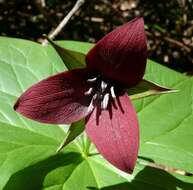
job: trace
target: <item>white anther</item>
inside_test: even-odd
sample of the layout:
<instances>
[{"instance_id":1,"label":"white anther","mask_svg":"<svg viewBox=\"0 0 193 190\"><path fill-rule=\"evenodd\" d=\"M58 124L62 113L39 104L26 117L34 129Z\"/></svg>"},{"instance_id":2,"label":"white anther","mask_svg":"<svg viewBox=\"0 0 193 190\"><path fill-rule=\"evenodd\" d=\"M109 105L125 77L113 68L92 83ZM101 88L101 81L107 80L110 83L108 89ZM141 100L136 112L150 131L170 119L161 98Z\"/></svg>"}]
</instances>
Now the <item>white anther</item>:
<instances>
[{"instance_id":1,"label":"white anther","mask_svg":"<svg viewBox=\"0 0 193 190\"><path fill-rule=\"evenodd\" d=\"M97 98L97 94L94 94L93 98L91 99L94 100Z\"/></svg>"},{"instance_id":2,"label":"white anther","mask_svg":"<svg viewBox=\"0 0 193 190\"><path fill-rule=\"evenodd\" d=\"M105 94L103 99L101 107L103 108L101 109L107 109L107 108L109 101L109 93Z\"/></svg>"},{"instance_id":3,"label":"white anther","mask_svg":"<svg viewBox=\"0 0 193 190\"><path fill-rule=\"evenodd\" d=\"M115 91L114 90L114 86L111 86L110 90L112 98L116 98Z\"/></svg>"},{"instance_id":4,"label":"white anther","mask_svg":"<svg viewBox=\"0 0 193 190\"><path fill-rule=\"evenodd\" d=\"M89 82L95 82L97 79L97 77L92 78L86 80Z\"/></svg>"},{"instance_id":5,"label":"white anther","mask_svg":"<svg viewBox=\"0 0 193 190\"><path fill-rule=\"evenodd\" d=\"M89 90L83 93L86 95L90 95L93 91L93 88L89 88Z\"/></svg>"},{"instance_id":6,"label":"white anther","mask_svg":"<svg viewBox=\"0 0 193 190\"><path fill-rule=\"evenodd\" d=\"M108 84L103 81L101 81L101 86L102 92L104 92L107 86L107 85Z\"/></svg>"},{"instance_id":7,"label":"white anther","mask_svg":"<svg viewBox=\"0 0 193 190\"><path fill-rule=\"evenodd\" d=\"M92 111L94 108L94 101L97 97L97 94L95 94L92 98L92 99L88 108L89 111Z\"/></svg>"},{"instance_id":8,"label":"white anther","mask_svg":"<svg viewBox=\"0 0 193 190\"><path fill-rule=\"evenodd\" d=\"M94 108L94 106L93 99L92 99L88 108L88 110L89 112L93 110Z\"/></svg>"}]
</instances>

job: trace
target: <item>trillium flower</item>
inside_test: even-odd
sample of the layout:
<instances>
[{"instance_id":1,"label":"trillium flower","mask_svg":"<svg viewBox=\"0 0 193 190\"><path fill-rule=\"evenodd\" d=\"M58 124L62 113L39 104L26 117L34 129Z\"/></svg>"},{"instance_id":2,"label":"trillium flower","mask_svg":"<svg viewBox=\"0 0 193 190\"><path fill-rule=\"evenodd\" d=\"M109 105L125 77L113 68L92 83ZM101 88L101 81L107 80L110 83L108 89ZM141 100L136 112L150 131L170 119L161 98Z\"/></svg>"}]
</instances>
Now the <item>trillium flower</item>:
<instances>
[{"instance_id":1,"label":"trillium flower","mask_svg":"<svg viewBox=\"0 0 193 190\"><path fill-rule=\"evenodd\" d=\"M90 50L86 56L86 68L76 69L60 73L43 80L31 87L21 95L14 107L16 111L29 118L40 122L52 124L69 124L77 121L85 117L86 119L85 129L87 134L103 157L116 167L128 173L132 173L137 159L139 143L139 132L136 112L125 89L135 86L141 81L145 71L147 50L146 43L146 38L144 30L144 23L143 18L137 18L117 28L105 36Z\"/></svg>"}]
</instances>

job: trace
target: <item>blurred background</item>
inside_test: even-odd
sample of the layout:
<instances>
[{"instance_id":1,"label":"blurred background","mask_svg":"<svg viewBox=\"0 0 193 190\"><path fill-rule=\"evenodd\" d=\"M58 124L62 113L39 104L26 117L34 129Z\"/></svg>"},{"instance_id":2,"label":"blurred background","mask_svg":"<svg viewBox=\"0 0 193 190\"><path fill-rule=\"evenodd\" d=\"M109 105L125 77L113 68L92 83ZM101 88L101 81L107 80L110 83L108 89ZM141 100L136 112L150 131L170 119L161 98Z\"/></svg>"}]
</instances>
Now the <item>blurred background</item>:
<instances>
[{"instance_id":1,"label":"blurred background","mask_svg":"<svg viewBox=\"0 0 193 190\"><path fill-rule=\"evenodd\" d=\"M148 42L149 58L178 71L189 75L193 75L193 0L86 0L84 4L80 9L72 18L64 29L56 38L56 40L75 40L91 42L95 42L98 40L111 30L137 16L143 16L145 20L145 26ZM0 0L0 36L6 36L27 39L40 42L42 41L42 34L47 34L60 23L62 19L72 8L77 0Z\"/></svg>"}]
</instances>

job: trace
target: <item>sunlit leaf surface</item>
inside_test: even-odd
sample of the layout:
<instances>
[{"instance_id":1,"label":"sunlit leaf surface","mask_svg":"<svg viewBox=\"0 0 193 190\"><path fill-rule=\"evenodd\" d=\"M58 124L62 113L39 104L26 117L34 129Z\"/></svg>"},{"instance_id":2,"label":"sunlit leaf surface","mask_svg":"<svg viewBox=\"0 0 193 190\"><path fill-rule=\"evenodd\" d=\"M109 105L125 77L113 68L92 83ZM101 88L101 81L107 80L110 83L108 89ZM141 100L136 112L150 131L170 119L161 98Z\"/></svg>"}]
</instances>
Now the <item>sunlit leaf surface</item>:
<instances>
[{"instance_id":1,"label":"sunlit leaf surface","mask_svg":"<svg viewBox=\"0 0 193 190\"><path fill-rule=\"evenodd\" d=\"M166 172L158 169L137 164L136 168L133 175L128 175L114 168L98 155L85 156L83 146L80 139L71 143L61 152L57 154L56 151L64 139L68 126L58 126L41 124L25 118L13 111L13 105L17 98L24 91L31 85L44 78L58 72L64 71L66 67L64 65L61 58L51 46L45 47L33 42L8 38L0 38L0 189L5 190L34 190L38 189L49 190L124 190L126 189L137 190L145 189L150 190L163 190L167 189L176 190L193 190L193 178L190 176L183 176ZM145 79L173 89L181 90L179 92L142 98L134 101L135 108L138 112L141 136L140 158L145 160L188 171L193 173L193 86L193 79L170 70L149 60L146 72ZM82 53L86 53L92 45L87 43L67 41L64 41L59 43L67 49Z\"/></svg>"}]
</instances>

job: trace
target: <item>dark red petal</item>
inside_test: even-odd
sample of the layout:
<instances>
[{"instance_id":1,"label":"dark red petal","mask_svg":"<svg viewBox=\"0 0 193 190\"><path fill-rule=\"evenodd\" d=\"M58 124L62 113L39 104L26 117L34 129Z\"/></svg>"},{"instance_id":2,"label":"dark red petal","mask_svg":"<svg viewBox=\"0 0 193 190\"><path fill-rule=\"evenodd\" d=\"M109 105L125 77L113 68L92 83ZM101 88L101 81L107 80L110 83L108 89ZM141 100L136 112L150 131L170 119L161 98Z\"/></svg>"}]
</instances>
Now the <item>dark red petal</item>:
<instances>
[{"instance_id":1,"label":"dark red petal","mask_svg":"<svg viewBox=\"0 0 193 190\"><path fill-rule=\"evenodd\" d=\"M29 88L26 92L23 93L16 103L14 107L16 111L29 118L40 122L54 124L66 124L71 123L80 119L86 116L92 111L89 106L90 102L90 98L83 93L89 88L86 82L86 78L87 70L85 69L76 69L78 70L73 70L66 72L60 73L43 80Z\"/></svg>"},{"instance_id":2,"label":"dark red petal","mask_svg":"<svg viewBox=\"0 0 193 190\"><path fill-rule=\"evenodd\" d=\"M113 79L121 81L131 86L137 84L142 78L144 74L146 64L147 52L146 37L144 29L144 22L143 18L137 18L117 28L110 33L105 36L91 49L87 55L86 60L88 68L92 69L97 70L102 73L106 76Z\"/></svg>"},{"instance_id":3,"label":"dark red petal","mask_svg":"<svg viewBox=\"0 0 193 190\"><path fill-rule=\"evenodd\" d=\"M91 140L96 146L98 150L103 156L106 159L115 166L120 169L128 173L132 173L136 162L138 152L139 140L139 134L138 123L136 113L134 108L127 94L119 97L115 102L117 108L110 106L109 110L102 110L95 108L95 109L88 119L86 125L86 131Z\"/></svg>"}]
</instances>

